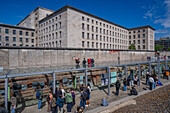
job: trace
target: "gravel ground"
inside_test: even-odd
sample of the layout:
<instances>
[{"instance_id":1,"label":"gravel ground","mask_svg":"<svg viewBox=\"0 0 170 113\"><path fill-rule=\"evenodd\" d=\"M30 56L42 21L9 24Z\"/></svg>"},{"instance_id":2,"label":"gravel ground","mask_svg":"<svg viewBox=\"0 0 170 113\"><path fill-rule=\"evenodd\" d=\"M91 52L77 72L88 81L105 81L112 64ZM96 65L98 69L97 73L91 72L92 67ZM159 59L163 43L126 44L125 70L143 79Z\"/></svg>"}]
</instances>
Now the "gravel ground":
<instances>
[{"instance_id":1,"label":"gravel ground","mask_svg":"<svg viewBox=\"0 0 170 113\"><path fill-rule=\"evenodd\" d=\"M134 113L138 112L153 113L170 113L170 85L163 87L159 89L155 90L151 92L138 97L133 100L136 100L136 105L131 105L123 107L113 112L114 113L129 113L136 112Z\"/></svg>"}]
</instances>

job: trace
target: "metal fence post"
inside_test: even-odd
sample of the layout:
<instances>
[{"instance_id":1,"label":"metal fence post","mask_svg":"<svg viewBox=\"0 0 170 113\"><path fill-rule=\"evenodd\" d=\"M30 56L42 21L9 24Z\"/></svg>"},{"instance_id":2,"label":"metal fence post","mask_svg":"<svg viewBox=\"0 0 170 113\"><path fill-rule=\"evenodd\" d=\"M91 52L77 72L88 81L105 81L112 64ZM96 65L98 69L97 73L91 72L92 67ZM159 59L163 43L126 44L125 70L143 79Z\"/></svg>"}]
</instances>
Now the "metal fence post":
<instances>
[{"instance_id":1,"label":"metal fence post","mask_svg":"<svg viewBox=\"0 0 170 113\"><path fill-rule=\"evenodd\" d=\"M127 81L127 65L125 65L125 77Z\"/></svg>"},{"instance_id":2,"label":"metal fence post","mask_svg":"<svg viewBox=\"0 0 170 113\"><path fill-rule=\"evenodd\" d=\"M53 71L53 95L55 92L56 87L55 82L55 73Z\"/></svg>"},{"instance_id":3,"label":"metal fence post","mask_svg":"<svg viewBox=\"0 0 170 113\"><path fill-rule=\"evenodd\" d=\"M88 83L87 76L87 70L85 70L85 85L86 87Z\"/></svg>"},{"instance_id":4,"label":"metal fence post","mask_svg":"<svg viewBox=\"0 0 170 113\"><path fill-rule=\"evenodd\" d=\"M8 109L8 78L6 78L5 81L5 108Z\"/></svg>"},{"instance_id":5,"label":"metal fence post","mask_svg":"<svg viewBox=\"0 0 170 113\"><path fill-rule=\"evenodd\" d=\"M151 62L149 60L149 73L151 76Z\"/></svg>"},{"instance_id":6,"label":"metal fence post","mask_svg":"<svg viewBox=\"0 0 170 113\"><path fill-rule=\"evenodd\" d=\"M110 67L106 68L108 69L108 96L110 96L110 75L111 77L110 73L111 75L110 71Z\"/></svg>"},{"instance_id":7,"label":"metal fence post","mask_svg":"<svg viewBox=\"0 0 170 113\"><path fill-rule=\"evenodd\" d=\"M138 83L139 83L138 85L140 86L140 82L141 71L140 64L138 64L138 81L139 79Z\"/></svg>"},{"instance_id":8,"label":"metal fence post","mask_svg":"<svg viewBox=\"0 0 170 113\"><path fill-rule=\"evenodd\" d=\"M160 59L158 59L158 81L160 81Z\"/></svg>"}]
</instances>

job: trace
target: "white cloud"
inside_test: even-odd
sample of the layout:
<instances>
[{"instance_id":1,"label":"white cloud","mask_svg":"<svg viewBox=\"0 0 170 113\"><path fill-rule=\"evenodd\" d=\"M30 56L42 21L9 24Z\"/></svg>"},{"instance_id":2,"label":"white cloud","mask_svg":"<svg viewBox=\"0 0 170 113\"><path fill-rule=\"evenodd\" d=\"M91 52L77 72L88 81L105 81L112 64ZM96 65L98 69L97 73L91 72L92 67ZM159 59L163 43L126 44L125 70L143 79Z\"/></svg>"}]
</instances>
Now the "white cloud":
<instances>
[{"instance_id":1,"label":"white cloud","mask_svg":"<svg viewBox=\"0 0 170 113\"><path fill-rule=\"evenodd\" d=\"M153 11L155 8L155 4L144 16L143 18L147 19L148 18L152 19L150 18L152 18L154 14L153 15L154 12Z\"/></svg>"},{"instance_id":2,"label":"white cloud","mask_svg":"<svg viewBox=\"0 0 170 113\"><path fill-rule=\"evenodd\" d=\"M156 33L167 33L169 31L167 30L159 29L154 32Z\"/></svg>"}]
</instances>

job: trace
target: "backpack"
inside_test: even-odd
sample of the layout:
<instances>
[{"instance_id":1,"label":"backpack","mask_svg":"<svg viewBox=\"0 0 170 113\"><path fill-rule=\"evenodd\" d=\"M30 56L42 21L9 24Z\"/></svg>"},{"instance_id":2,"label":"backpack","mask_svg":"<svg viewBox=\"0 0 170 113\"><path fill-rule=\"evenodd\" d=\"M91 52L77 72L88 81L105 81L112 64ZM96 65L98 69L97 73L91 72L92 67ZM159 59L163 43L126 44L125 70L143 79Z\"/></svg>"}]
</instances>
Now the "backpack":
<instances>
[{"instance_id":1,"label":"backpack","mask_svg":"<svg viewBox=\"0 0 170 113\"><path fill-rule=\"evenodd\" d=\"M39 98L40 96L39 91L37 91L36 96L36 98Z\"/></svg>"},{"instance_id":2,"label":"backpack","mask_svg":"<svg viewBox=\"0 0 170 113\"><path fill-rule=\"evenodd\" d=\"M87 100L88 98L88 96L86 92L84 92L83 95L83 100Z\"/></svg>"}]
</instances>

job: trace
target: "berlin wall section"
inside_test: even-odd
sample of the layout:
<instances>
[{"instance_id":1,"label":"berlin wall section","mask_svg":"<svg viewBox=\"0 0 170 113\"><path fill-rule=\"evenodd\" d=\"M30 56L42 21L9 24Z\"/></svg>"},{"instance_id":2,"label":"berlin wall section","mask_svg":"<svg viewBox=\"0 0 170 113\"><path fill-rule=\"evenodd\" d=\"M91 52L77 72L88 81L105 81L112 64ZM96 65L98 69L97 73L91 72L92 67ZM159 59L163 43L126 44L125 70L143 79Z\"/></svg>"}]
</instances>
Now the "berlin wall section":
<instances>
[{"instance_id":1,"label":"berlin wall section","mask_svg":"<svg viewBox=\"0 0 170 113\"><path fill-rule=\"evenodd\" d=\"M18 68L37 67L43 67L54 66L71 65L75 65L75 58L80 58L82 64L82 62L83 58L90 59L88 58L93 58L95 61L95 63L110 62L118 62L119 59L121 61L119 62L128 61L133 61L146 60L147 58L147 56L154 56L154 52L149 52L129 51L121 51L117 52L113 51L97 50L72 50L57 50L53 49L49 50L39 49L0 49L0 67L4 67L5 69L10 68Z\"/></svg>"}]
</instances>

